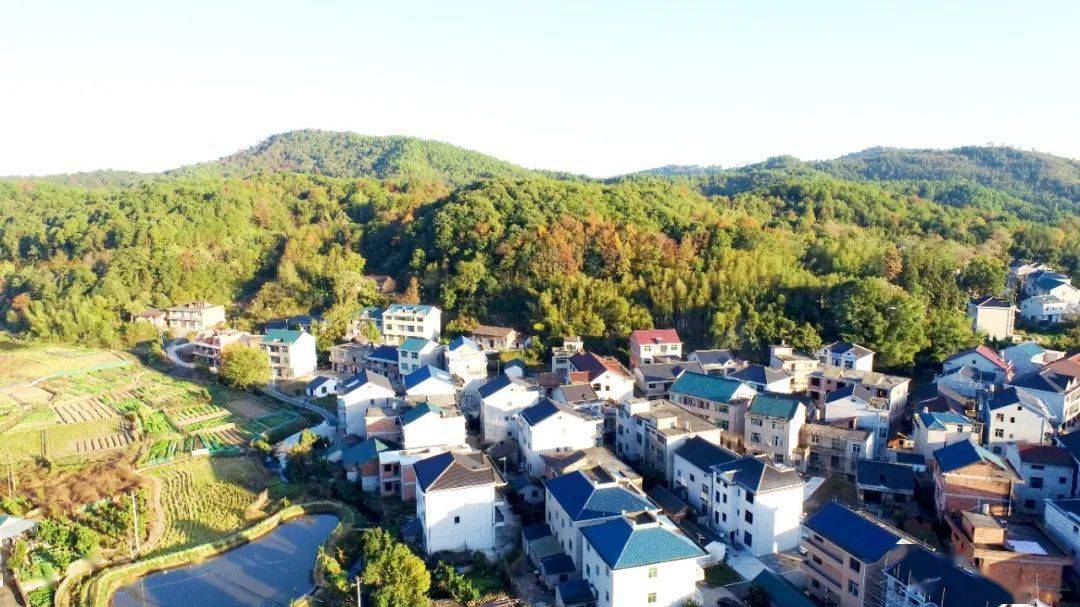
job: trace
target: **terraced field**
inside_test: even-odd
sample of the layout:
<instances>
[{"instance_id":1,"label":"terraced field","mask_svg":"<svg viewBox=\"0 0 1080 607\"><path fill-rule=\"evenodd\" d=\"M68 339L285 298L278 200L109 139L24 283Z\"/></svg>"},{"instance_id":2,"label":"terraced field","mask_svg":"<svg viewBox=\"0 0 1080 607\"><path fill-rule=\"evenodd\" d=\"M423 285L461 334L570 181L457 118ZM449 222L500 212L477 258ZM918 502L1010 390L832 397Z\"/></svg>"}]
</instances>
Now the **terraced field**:
<instances>
[{"instance_id":1,"label":"terraced field","mask_svg":"<svg viewBox=\"0 0 1080 607\"><path fill-rule=\"evenodd\" d=\"M202 458L192 459L156 469L152 473L163 481L161 501L164 508L164 532L156 548L155 553L168 552L219 539L265 515L259 507L260 493L268 487L269 475L257 461L249 457L233 457L212 459Z\"/></svg>"}]
</instances>

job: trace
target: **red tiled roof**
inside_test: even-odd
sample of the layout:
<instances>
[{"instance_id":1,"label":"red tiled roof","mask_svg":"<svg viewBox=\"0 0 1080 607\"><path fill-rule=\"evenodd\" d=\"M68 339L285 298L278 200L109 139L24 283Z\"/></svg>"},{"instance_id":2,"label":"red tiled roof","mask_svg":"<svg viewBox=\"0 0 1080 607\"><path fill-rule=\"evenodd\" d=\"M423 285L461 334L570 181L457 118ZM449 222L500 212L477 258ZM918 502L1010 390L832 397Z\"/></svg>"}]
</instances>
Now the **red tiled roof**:
<instances>
[{"instance_id":1,"label":"red tiled roof","mask_svg":"<svg viewBox=\"0 0 1080 607\"><path fill-rule=\"evenodd\" d=\"M621 363L615 359L610 357L603 357L590 352L580 352L571 357L570 362L574 369L588 373L590 381L601 375L607 370L624 377L630 377L630 373L626 369Z\"/></svg>"},{"instance_id":2,"label":"red tiled roof","mask_svg":"<svg viewBox=\"0 0 1080 607\"><path fill-rule=\"evenodd\" d=\"M964 355L971 353L976 353L982 356L1000 368L1007 371L1012 368L1011 364L1005 361L993 350L986 345L980 345L975 348L957 353L945 360L950 361Z\"/></svg>"},{"instance_id":3,"label":"red tiled roof","mask_svg":"<svg viewBox=\"0 0 1080 607\"><path fill-rule=\"evenodd\" d=\"M1072 460L1068 450L1061 447L1045 445L1023 444L1017 447L1021 462L1066 467L1072 467Z\"/></svg>"},{"instance_id":4,"label":"red tiled roof","mask_svg":"<svg viewBox=\"0 0 1080 607\"><path fill-rule=\"evenodd\" d=\"M647 330L636 330L631 333L630 341L639 344L672 344L681 343L681 339L675 329L649 329Z\"/></svg>"},{"instance_id":5,"label":"red tiled roof","mask_svg":"<svg viewBox=\"0 0 1080 607\"><path fill-rule=\"evenodd\" d=\"M1044 369L1051 370L1057 373L1068 375L1073 377L1080 378L1080 353L1069 357L1060 359L1045 365Z\"/></svg>"}]
</instances>

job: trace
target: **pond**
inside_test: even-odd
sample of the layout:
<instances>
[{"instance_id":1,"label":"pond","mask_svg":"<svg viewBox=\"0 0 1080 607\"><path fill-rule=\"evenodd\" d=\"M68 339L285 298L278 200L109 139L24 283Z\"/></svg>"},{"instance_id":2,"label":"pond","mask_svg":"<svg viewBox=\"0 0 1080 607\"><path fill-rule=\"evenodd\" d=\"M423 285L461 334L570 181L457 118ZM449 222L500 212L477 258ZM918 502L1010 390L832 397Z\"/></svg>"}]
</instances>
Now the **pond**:
<instances>
[{"instance_id":1,"label":"pond","mask_svg":"<svg viewBox=\"0 0 1080 607\"><path fill-rule=\"evenodd\" d=\"M311 589L315 558L319 547L326 541L339 519L331 515L301 516L285 523L265 536L199 563L148 575L120 589L113 598L113 607L258 607L285 606Z\"/></svg>"}]
</instances>

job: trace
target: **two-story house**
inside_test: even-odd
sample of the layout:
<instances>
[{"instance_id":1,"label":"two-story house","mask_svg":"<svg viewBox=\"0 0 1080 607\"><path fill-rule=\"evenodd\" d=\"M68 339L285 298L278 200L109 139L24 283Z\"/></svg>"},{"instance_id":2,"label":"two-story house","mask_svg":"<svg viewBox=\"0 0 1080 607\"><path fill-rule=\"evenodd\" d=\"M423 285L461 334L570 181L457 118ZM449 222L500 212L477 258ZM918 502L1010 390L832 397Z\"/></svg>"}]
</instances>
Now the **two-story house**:
<instances>
[{"instance_id":1,"label":"two-story house","mask_svg":"<svg viewBox=\"0 0 1080 607\"><path fill-rule=\"evenodd\" d=\"M753 400L746 414L744 430L744 446L752 452L765 454L774 462L780 464L793 465L799 444L800 431L806 420L806 404L802 398L785 394L759 393Z\"/></svg>"},{"instance_id":2,"label":"two-story house","mask_svg":"<svg viewBox=\"0 0 1080 607\"><path fill-rule=\"evenodd\" d=\"M805 353L798 352L792 347L785 344L775 345L770 345L770 355L769 368L784 371L792 376L791 388L793 392L801 393L807 390L809 383L809 375L820 366L818 359Z\"/></svg>"},{"instance_id":3,"label":"two-story house","mask_svg":"<svg viewBox=\"0 0 1080 607\"><path fill-rule=\"evenodd\" d=\"M545 399L522 410L516 417L517 430L516 434L521 452L521 462L526 473L536 477L545 477L549 468L542 456L546 454L589 449L596 446L601 436L603 419L585 410L575 410L572 406Z\"/></svg>"},{"instance_id":4,"label":"two-story house","mask_svg":"<svg viewBox=\"0 0 1080 607\"><path fill-rule=\"evenodd\" d=\"M438 404L452 404L457 403L459 387L449 373L433 366L423 366L403 377L406 399L412 402L430 402Z\"/></svg>"},{"instance_id":5,"label":"two-story house","mask_svg":"<svg viewBox=\"0 0 1080 607\"><path fill-rule=\"evenodd\" d=\"M714 443L720 443L721 429L709 422L666 400L642 400L619 403L616 413L616 453L627 462L640 464L643 469L660 475L665 479L670 479L673 471L674 452L686 441L697 436Z\"/></svg>"},{"instance_id":6,"label":"two-story house","mask_svg":"<svg viewBox=\"0 0 1080 607\"><path fill-rule=\"evenodd\" d=\"M1021 377L1037 370L1049 363L1064 358L1064 352L1046 349L1033 342L1024 342L1001 350L1001 357L1014 368L1014 377Z\"/></svg>"},{"instance_id":7,"label":"two-story house","mask_svg":"<svg viewBox=\"0 0 1080 607\"><path fill-rule=\"evenodd\" d=\"M515 329L508 327L478 325L469 333L469 339L473 342L484 352L501 352L522 347L522 337Z\"/></svg>"},{"instance_id":8,"label":"two-story house","mask_svg":"<svg viewBox=\"0 0 1080 607\"><path fill-rule=\"evenodd\" d=\"M274 381L296 379L314 373L317 365L316 344L316 338L305 331L289 330L270 330L261 338L261 347L268 353L271 371L271 377Z\"/></svg>"},{"instance_id":9,"label":"two-story house","mask_svg":"<svg viewBox=\"0 0 1080 607\"><path fill-rule=\"evenodd\" d=\"M928 460L934 458L934 452L942 447L955 443L978 439L974 422L966 417L954 412L939 412L923 411L915 414L913 418L915 451L921 454Z\"/></svg>"},{"instance_id":10,"label":"two-story house","mask_svg":"<svg viewBox=\"0 0 1080 607\"><path fill-rule=\"evenodd\" d=\"M1003 454L1006 444L1015 443L1025 443L1040 444L1046 442L1048 435L1052 433L1054 427L1052 411L1037 398L1023 390L1010 387L979 393L980 412L983 424L983 442L994 454Z\"/></svg>"},{"instance_id":11,"label":"two-story house","mask_svg":"<svg viewBox=\"0 0 1080 607\"><path fill-rule=\"evenodd\" d=\"M873 398L868 399L856 394L854 386L847 386L831 392L825 397L824 401L815 408L816 420L831 424L846 420L854 420L854 428L869 431L877 434L874 442L875 450L874 457L880 457L886 447L890 428L890 412L887 404L883 399Z\"/></svg>"},{"instance_id":12,"label":"two-story house","mask_svg":"<svg viewBox=\"0 0 1080 607\"><path fill-rule=\"evenodd\" d=\"M948 513L984 508L991 514L1008 517L1012 511L1011 504L1014 484L1021 481L1020 476L1005 459L968 440L937 449L934 453L935 464L933 468L936 507L939 518L944 518Z\"/></svg>"},{"instance_id":13,"label":"two-story house","mask_svg":"<svg viewBox=\"0 0 1080 607\"><path fill-rule=\"evenodd\" d=\"M478 397L478 388L486 382L488 375L488 363L487 356L481 348L471 339L463 337L453 339L445 348L443 354L447 371L461 382L464 393L471 394Z\"/></svg>"},{"instance_id":14,"label":"two-story house","mask_svg":"<svg viewBox=\"0 0 1080 607\"><path fill-rule=\"evenodd\" d=\"M1068 451L1062 447L1026 443L1008 445L1005 452L1005 458L1020 477L1022 482L1013 484L1013 515L1025 515L1041 520L1045 501L1070 498L1074 495L1074 463Z\"/></svg>"},{"instance_id":15,"label":"two-story house","mask_svg":"<svg viewBox=\"0 0 1080 607\"><path fill-rule=\"evenodd\" d=\"M579 372L585 374L585 380L589 383L600 398L617 402L633 397L634 375L614 358L602 356L589 352L578 352L569 358L570 372Z\"/></svg>"},{"instance_id":16,"label":"two-story house","mask_svg":"<svg viewBox=\"0 0 1080 607\"><path fill-rule=\"evenodd\" d=\"M214 304L204 301L197 301L170 307L165 309L165 324L174 335L180 335L212 329L224 324L226 320L224 305Z\"/></svg>"},{"instance_id":17,"label":"two-story house","mask_svg":"<svg viewBox=\"0 0 1080 607\"><path fill-rule=\"evenodd\" d=\"M1053 420L1058 429L1070 429L1077 426L1080 415L1080 353L1048 363L1038 370L1025 376L1015 378L1009 382L1009 386L1019 388L1042 401L1053 414Z\"/></svg>"},{"instance_id":18,"label":"two-story house","mask_svg":"<svg viewBox=\"0 0 1080 607\"><path fill-rule=\"evenodd\" d=\"M437 446L452 446L465 445L467 434L465 417L455 409L427 403L421 403L401 412L399 416L402 449L416 449Z\"/></svg>"},{"instance_id":19,"label":"two-story house","mask_svg":"<svg viewBox=\"0 0 1080 607\"><path fill-rule=\"evenodd\" d=\"M836 341L820 348L816 353L819 363L824 366L830 366L861 371L872 371L875 352L867 348L851 342Z\"/></svg>"},{"instance_id":20,"label":"two-story house","mask_svg":"<svg viewBox=\"0 0 1080 607\"><path fill-rule=\"evenodd\" d=\"M851 427L851 422L838 422L834 424L812 423L805 424L801 427L799 437L800 442L798 455L796 461L801 471L807 474L828 476L834 474L842 474L852 478L855 474L858 462L875 457L876 432Z\"/></svg>"},{"instance_id":21,"label":"two-story house","mask_svg":"<svg viewBox=\"0 0 1080 607\"><path fill-rule=\"evenodd\" d=\"M479 394L481 398L481 420L483 441L488 444L495 443L515 437L517 414L540 401L541 395L539 388L523 380L511 378L505 375L497 375L479 388Z\"/></svg>"},{"instance_id":22,"label":"two-story house","mask_svg":"<svg viewBox=\"0 0 1080 607\"><path fill-rule=\"evenodd\" d=\"M406 339L397 347L398 357L398 370L401 375L405 376L423 367L428 366L441 368L443 364L442 355L442 348L437 342L421 338L411 337Z\"/></svg>"},{"instance_id":23,"label":"two-story house","mask_svg":"<svg viewBox=\"0 0 1080 607\"><path fill-rule=\"evenodd\" d=\"M727 377L740 381L760 392L785 393L793 393L793 375L785 370L772 368L757 364L750 364L742 368L728 373Z\"/></svg>"},{"instance_id":24,"label":"two-story house","mask_svg":"<svg viewBox=\"0 0 1080 607\"><path fill-rule=\"evenodd\" d=\"M902 416L907 405L910 382L909 378L884 374L877 372L830 366L821 366L810 374L808 394L812 402L820 406L833 391L851 387L853 394L869 402L877 399L884 404L889 413L890 423L895 424Z\"/></svg>"},{"instance_id":25,"label":"two-story house","mask_svg":"<svg viewBox=\"0 0 1080 607\"><path fill-rule=\"evenodd\" d=\"M217 372L221 366L223 350L233 344L240 344L248 346L257 345L259 338L246 332L230 329L211 329L199 332L192 341L192 355L196 363L203 365L212 372Z\"/></svg>"},{"instance_id":26,"label":"two-story house","mask_svg":"<svg viewBox=\"0 0 1080 607\"><path fill-rule=\"evenodd\" d=\"M1006 340L1011 338L1014 332L1014 324L1017 307L1010 301L990 296L985 296L969 301L967 308L967 314L972 322L972 328L975 332L983 334L994 340Z\"/></svg>"},{"instance_id":27,"label":"two-story house","mask_svg":"<svg viewBox=\"0 0 1080 607\"><path fill-rule=\"evenodd\" d=\"M399 358L396 346L386 345L381 345L366 353L363 357L363 366L367 369L384 376L388 378L392 384L399 385L402 379L398 366Z\"/></svg>"},{"instance_id":28,"label":"two-story house","mask_svg":"<svg viewBox=\"0 0 1080 607\"><path fill-rule=\"evenodd\" d=\"M364 368L364 357L373 349L369 346L350 342L332 346L329 351L329 360L332 372L344 375L354 375Z\"/></svg>"},{"instance_id":29,"label":"two-story house","mask_svg":"<svg viewBox=\"0 0 1080 607\"><path fill-rule=\"evenodd\" d=\"M699 363L708 375L725 375L729 372L738 370L748 364L744 361L739 359L728 349L709 349L707 350L697 350L690 353L686 359Z\"/></svg>"},{"instance_id":30,"label":"two-story house","mask_svg":"<svg viewBox=\"0 0 1080 607\"><path fill-rule=\"evenodd\" d=\"M338 426L344 434L358 436L362 438L367 436L365 416L369 408L390 405L395 399L395 390L387 378L368 370L362 370L361 372L339 384L337 408Z\"/></svg>"},{"instance_id":31,"label":"two-story house","mask_svg":"<svg viewBox=\"0 0 1080 607\"><path fill-rule=\"evenodd\" d=\"M630 362L632 367L670 359L682 359L682 341L675 329L647 329L647 330L634 330L629 337Z\"/></svg>"},{"instance_id":32,"label":"two-story house","mask_svg":"<svg viewBox=\"0 0 1080 607\"><path fill-rule=\"evenodd\" d=\"M946 359L942 364L943 375L951 374L964 367L970 368L986 374L994 374L998 383L1002 383L1010 379L1013 375L1013 367L996 352L987 346L981 345L974 348L959 352Z\"/></svg>"},{"instance_id":33,"label":"two-story house","mask_svg":"<svg viewBox=\"0 0 1080 607\"><path fill-rule=\"evenodd\" d=\"M642 394L647 398L666 398L671 387L682 374L690 372L704 374L704 370L695 362L676 361L672 362L664 362L642 363L634 368L635 384Z\"/></svg>"}]
</instances>

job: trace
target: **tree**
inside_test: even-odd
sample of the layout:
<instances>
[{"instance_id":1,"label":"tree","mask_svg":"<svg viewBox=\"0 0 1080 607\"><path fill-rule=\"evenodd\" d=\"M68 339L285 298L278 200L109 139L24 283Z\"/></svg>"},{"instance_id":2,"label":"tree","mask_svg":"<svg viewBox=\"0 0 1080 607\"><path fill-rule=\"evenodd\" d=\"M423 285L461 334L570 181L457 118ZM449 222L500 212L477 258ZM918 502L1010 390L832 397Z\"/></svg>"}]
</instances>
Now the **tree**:
<instances>
[{"instance_id":1,"label":"tree","mask_svg":"<svg viewBox=\"0 0 1080 607\"><path fill-rule=\"evenodd\" d=\"M961 271L957 279L959 287L970 297L975 297L989 295L998 295L1003 291L1008 270L1005 264L997 259L985 256L980 256L972 259Z\"/></svg>"},{"instance_id":2,"label":"tree","mask_svg":"<svg viewBox=\"0 0 1080 607\"><path fill-rule=\"evenodd\" d=\"M926 334L930 341L929 347L920 354L919 360L934 364L940 363L953 354L961 350L977 345L981 340L972 328L971 321L963 311L949 309L931 309L927 311Z\"/></svg>"},{"instance_id":3,"label":"tree","mask_svg":"<svg viewBox=\"0 0 1080 607\"><path fill-rule=\"evenodd\" d=\"M856 342L876 351L882 365L888 367L898 367L912 364L916 353L930 344L925 332L926 314L924 304L898 287L889 283L882 278L854 279L843 283L833 289L829 296L829 308L835 315L833 320L836 331L843 339Z\"/></svg>"},{"instance_id":4,"label":"tree","mask_svg":"<svg viewBox=\"0 0 1080 607\"><path fill-rule=\"evenodd\" d=\"M475 586L466 576L457 572L455 568L448 563L440 561L434 573L437 588L448 597L463 605L468 605L480 599L479 591Z\"/></svg>"},{"instance_id":5,"label":"tree","mask_svg":"<svg viewBox=\"0 0 1080 607\"><path fill-rule=\"evenodd\" d=\"M363 532L362 545L365 567L361 578L363 583L373 588L371 595L374 607L426 607L429 603L427 595L431 585L431 576L422 560L410 551L408 547L394 539L384 528L369 528Z\"/></svg>"},{"instance_id":6,"label":"tree","mask_svg":"<svg viewBox=\"0 0 1080 607\"><path fill-rule=\"evenodd\" d=\"M223 349L220 376L227 384L244 389L249 389L268 384L270 377L269 355L265 350L257 347L251 347L241 344L232 344Z\"/></svg>"},{"instance_id":7,"label":"tree","mask_svg":"<svg viewBox=\"0 0 1080 607\"><path fill-rule=\"evenodd\" d=\"M749 607L771 607L771 600L768 594L763 587L755 583L750 586L747 593L746 601Z\"/></svg>"}]
</instances>

